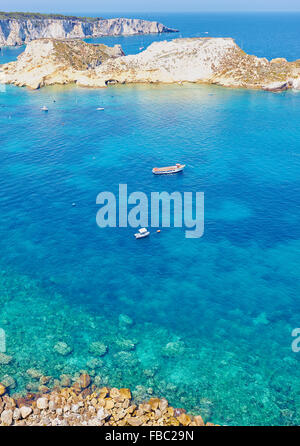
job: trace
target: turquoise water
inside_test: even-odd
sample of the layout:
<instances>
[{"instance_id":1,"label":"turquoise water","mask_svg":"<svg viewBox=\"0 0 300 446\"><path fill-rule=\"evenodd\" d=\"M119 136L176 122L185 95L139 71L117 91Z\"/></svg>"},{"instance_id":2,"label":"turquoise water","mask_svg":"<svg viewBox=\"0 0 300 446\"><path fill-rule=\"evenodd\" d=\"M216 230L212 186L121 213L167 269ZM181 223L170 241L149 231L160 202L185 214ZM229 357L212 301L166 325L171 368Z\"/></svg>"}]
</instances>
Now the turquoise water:
<instances>
[{"instance_id":1,"label":"turquoise water","mask_svg":"<svg viewBox=\"0 0 300 446\"><path fill-rule=\"evenodd\" d=\"M153 395L166 396L172 405L202 414L207 420L224 424L300 424L299 356L291 350L291 330L299 325L300 230L299 181L300 94L289 92L278 94L193 85L153 86L120 86L97 90L53 86L36 92L7 85L0 93L0 280L1 298L0 327L6 329L7 353L14 358L9 365L0 365L0 382L6 374L17 380L11 393L37 389L37 384L25 372L31 366L54 378L87 369L97 383L131 387L137 400ZM205 195L205 235L199 239L186 239L182 228L169 228L136 243L132 229L99 229L96 224L96 195L103 190L117 192L119 183L128 183L128 191L203 191ZM167 165L175 161L186 162L187 168L181 176L157 177L150 173L154 165ZM63 357L53 346L64 341L73 351ZM94 342L104 343L109 349L103 357L95 353ZM47 115L39 110L44 104L50 108ZM99 105L106 107L103 113L95 111Z\"/></svg>"}]
</instances>

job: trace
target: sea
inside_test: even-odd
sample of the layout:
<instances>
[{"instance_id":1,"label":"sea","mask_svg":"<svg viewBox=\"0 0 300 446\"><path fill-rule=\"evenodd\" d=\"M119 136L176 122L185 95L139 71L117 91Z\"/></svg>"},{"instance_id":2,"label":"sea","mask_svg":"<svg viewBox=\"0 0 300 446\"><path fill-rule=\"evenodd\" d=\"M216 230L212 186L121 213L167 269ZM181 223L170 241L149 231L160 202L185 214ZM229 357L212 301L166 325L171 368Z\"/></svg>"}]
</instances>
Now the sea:
<instances>
[{"instance_id":1,"label":"sea","mask_svg":"<svg viewBox=\"0 0 300 446\"><path fill-rule=\"evenodd\" d=\"M0 331L0 381L8 384L12 395L38 390L38 382L28 370L33 369L53 378L53 384L59 384L62 375L76 376L86 370L99 386L130 387L136 400L143 401L153 396L165 397L172 405L203 416L206 421L226 425L295 425L300 423L300 354L295 347L295 328L300 327L300 175L300 94L291 90L279 94L202 85L115 85L104 89L83 89L74 85L49 87L34 91L13 86L0 85ZM180 31L175 34L101 38L88 41L122 46L126 54L135 54L153 42L181 37L232 37L246 53L268 58L284 57L291 61L300 58L300 14L241 13L207 14L125 14L105 14L157 20ZM100 228L96 223L98 193L105 191L118 194L119 184L126 184L129 192L204 192L204 235L199 238L185 238L185 228L162 226L160 234L150 228L150 237L135 241L136 228ZM151 171L153 167L177 163L187 164L183 174L156 177ZM25 48L6 48L0 52L0 64L14 60ZM48 106L48 114L41 111L42 105Z\"/></svg>"}]
</instances>

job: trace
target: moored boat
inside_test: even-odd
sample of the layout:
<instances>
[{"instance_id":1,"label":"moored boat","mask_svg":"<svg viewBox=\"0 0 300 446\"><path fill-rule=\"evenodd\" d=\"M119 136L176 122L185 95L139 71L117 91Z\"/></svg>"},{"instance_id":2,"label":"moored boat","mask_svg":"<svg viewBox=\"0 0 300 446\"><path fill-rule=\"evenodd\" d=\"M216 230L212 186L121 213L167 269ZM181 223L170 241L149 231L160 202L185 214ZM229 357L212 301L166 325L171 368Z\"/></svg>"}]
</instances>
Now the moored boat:
<instances>
[{"instance_id":1,"label":"moored boat","mask_svg":"<svg viewBox=\"0 0 300 446\"><path fill-rule=\"evenodd\" d=\"M167 174L171 174L181 172L185 167L185 165L177 163L176 165L172 166L165 167L159 168L153 168L152 170L153 174L158 175Z\"/></svg>"},{"instance_id":2,"label":"moored boat","mask_svg":"<svg viewBox=\"0 0 300 446\"><path fill-rule=\"evenodd\" d=\"M137 231L139 232L135 234L134 235L136 239L143 238L144 238L150 235L150 232L145 228L141 228Z\"/></svg>"},{"instance_id":3,"label":"moored boat","mask_svg":"<svg viewBox=\"0 0 300 446\"><path fill-rule=\"evenodd\" d=\"M45 106L44 106L40 109L43 111L48 112L48 108Z\"/></svg>"}]
</instances>

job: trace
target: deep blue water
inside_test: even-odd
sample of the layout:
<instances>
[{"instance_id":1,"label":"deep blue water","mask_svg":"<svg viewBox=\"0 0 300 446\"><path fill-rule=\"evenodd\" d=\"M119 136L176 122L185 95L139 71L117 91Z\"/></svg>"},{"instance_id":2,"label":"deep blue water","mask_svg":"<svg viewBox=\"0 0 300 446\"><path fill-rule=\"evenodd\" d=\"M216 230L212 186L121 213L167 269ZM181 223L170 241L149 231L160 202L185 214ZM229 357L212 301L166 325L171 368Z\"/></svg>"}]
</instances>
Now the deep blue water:
<instances>
[{"instance_id":1,"label":"deep blue water","mask_svg":"<svg viewBox=\"0 0 300 446\"><path fill-rule=\"evenodd\" d=\"M299 377L299 356L291 350L291 330L299 325L300 229L299 191L300 94L289 92L278 94L193 85L153 86L121 86L98 90L81 89L73 86L46 88L36 92L9 86L0 91L0 278L1 302L0 325L7 333L7 353L13 356L13 363L0 367L0 382L5 374L16 377L17 385L13 392L36 388L25 372L31 366L57 378L63 373L73 374L85 368L102 384L130 386L138 400L154 394L167 397L172 404L202 414L206 419L225 424L300 424ZM205 195L205 233L201 239L187 240L183 229L171 228L137 242L133 237L134 229L99 229L96 224L96 195L103 190L116 192L120 183L126 183L129 191L203 191ZM224 35L243 40L245 50L262 56L295 59L300 55L296 26L300 16L227 15L190 15L150 16L180 29L182 35L200 35L207 30L212 35ZM176 161L186 162L187 166L182 176L154 177L150 169L156 165L167 165ZM173 35L102 39L107 43L121 43L128 52L133 52L143 43ZM108 346L108 353L96 361L90 344L99 340ZM74 350L67 356L60 356L53 348L58 341L65 341ZM4 58L12 57L19 50L5 49ZM39 110L44 103L50 108L46 115ZM122 314L130 318L133 324L124 324ZM273 38L266 31L266 22L273 31ZM95 111L100 104L105 107L104 113Z\"/></svg>"},{"instance_id":2,"label":"deep blue water","mask_svg":"<svg viewBox=\"0 0 300 446\"><path fill-rule=\"evenodd\" d=\"M138 53L141 47L147 47L151 42L159 40L170 40L176 37L232 37L243 50L250 54L270 59L280 57L284 57L291 61L300 58L300 13L204 13L200 14L182 13L150 13L146 14L119 12L121 13L104 14L100 13L96 14L86 13L80 15L87 16L100 16L106 18L120 17L139 18L158 21L171 28L178 29L178 33L154 35L121 37L107 37L99 39L89 39L88 42L102 42L108 45L121 44L126 54ZM1 64L13 59L24 50L22 48L5 48L0 56Z\"/></svg>"}]
</instances>

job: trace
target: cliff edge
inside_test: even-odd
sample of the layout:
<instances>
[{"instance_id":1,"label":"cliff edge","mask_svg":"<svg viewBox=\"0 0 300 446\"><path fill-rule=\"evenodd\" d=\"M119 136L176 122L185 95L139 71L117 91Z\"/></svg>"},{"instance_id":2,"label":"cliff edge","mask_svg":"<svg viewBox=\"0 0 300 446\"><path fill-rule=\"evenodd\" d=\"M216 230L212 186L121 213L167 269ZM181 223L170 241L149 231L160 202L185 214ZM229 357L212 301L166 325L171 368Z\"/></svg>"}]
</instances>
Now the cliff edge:
<instances>
[{"instance_id":1,"label":"cliff edge","mask_svg":"<svg viewBox=\"0 0 300 446\"><path fill-rule=\"evenodd\" d=\"M21 45L40 38L51 38L60 39L75 38L82 39L92 37L127 35L173 32L177 32L177 30L167 27L162 24L155 21L148 21L139 19L117 18L110 19L92 18L87 18L60 16L25 14L8 14L0 13L0 46L10 46Z\"/></svg>"},{"instance_id":2,"label":"cliff edge","mask_svg":"<svg viewBox=\"0 0 300 446\"><path fill-rule=\"evenodd\" d=\"M25 86L35 89L46 85L76 83L80 86L89 87L104 87L111 82L116 83L176 83L187 82L215 84L230 87L271 90L269 91L279 91L290 88L300 88L300 60L293 62L289 62L285 59L275 59L268 61L267 59L245 54L231 38L183 38L170 41L154 42L144 51L136 55L125 56L120 46L110 48L104 45L94 45L76 40L39 39L28 44L25 51L19 56L17 61L0 66L0 83L8 83L20 86Z\"/></svg>"}]
</instances>

